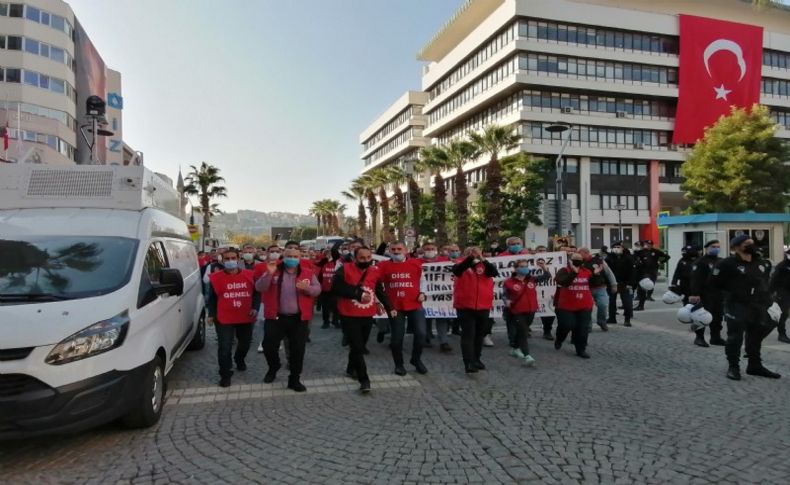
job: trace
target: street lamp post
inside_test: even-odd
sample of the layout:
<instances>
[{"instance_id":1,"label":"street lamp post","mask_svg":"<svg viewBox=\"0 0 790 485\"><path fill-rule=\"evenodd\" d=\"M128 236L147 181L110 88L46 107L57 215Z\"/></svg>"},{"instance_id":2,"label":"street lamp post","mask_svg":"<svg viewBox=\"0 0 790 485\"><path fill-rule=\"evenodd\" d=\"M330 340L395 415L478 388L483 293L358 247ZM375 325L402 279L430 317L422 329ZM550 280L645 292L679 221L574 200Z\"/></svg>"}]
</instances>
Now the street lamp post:
<instances>
[{"instance_id":1,"label":"street lamp post","mask_svg":"<svg viewBox=\"0 0 790 485\"><path fill-rule=\"evenodd\" d=\"M556 175L555 182L557 226L559 236L563 236L563 222L562 211L563 191L562 168L562 157L571 137L570 125L565 123L553 123L544 129L550 133L563 133L567 131L568 135L564 139L555 161Z\"/></svg>"},{"instance_id":2,"label":"street lamp post","mask_svg":"<svg viewBox=\"0 0 790 485\"><path fill-rule=\"evenodd\" d=\"M618 211L618 219L619 235L619 239L621 243L623 240L622 213L622 211L627 208L625 205L619 204L621 205L617 205L613 208Z\"/></svg>"}]
</instances>

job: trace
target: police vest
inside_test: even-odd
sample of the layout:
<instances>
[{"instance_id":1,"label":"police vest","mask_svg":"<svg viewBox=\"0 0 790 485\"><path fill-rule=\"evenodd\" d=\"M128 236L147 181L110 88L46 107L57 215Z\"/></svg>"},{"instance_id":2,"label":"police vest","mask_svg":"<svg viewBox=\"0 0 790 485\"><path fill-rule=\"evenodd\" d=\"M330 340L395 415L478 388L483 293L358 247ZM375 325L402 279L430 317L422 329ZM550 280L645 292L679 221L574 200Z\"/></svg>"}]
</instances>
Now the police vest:
<instances>
[{"instance_id":1,"label":"police vest","mask_svg":"<svg viewBox=\"0 0 790 485\"><path fill-rule=\"evenodd\" d=\"M267 290L263 295L264 309L264 318L268 320L274 320L278 318L281 289L282 273L281 267L272 276L271 284ZM304 322L308 322L312 320L313 314L314 298L298 289L296 289L298 307L300 311L300 320ZM295 282L306 281L310 283L315 275L313 271L305 266L301 266L297 273Z\"/></svg>"},{"instance_id":2,"label":"police vest","mask_svg":"<svg viewBox=\"0 0 790 485\"><path fill-rule=\"evenodd\" d=\"M250 270L241 270L234 274L223 271L217 271L209 275L209 279L217 298L217 310L216 321L221 324L244 324L251 323L253 319L250 315L252 308L254 287L253 274Z\"/></svg>"},{"instance_id":3,"label":"police vest","mask_svg":"<svg viewBox=\"0 0 790 485\"><path fill-rule=\"evenodd\" d=\"M343 297L339 297L337 303L337 310L340 315L350 317L374 317L378 312L375 293L376 286L381 278L380 269L376 266L372 266L363 271L357 267L355 263L347 263L343 265L343 273L345 283L354 287L361 287L362 291L370 295L370 300L366 302L359 301Z\"/></svg>"}]
</instances>

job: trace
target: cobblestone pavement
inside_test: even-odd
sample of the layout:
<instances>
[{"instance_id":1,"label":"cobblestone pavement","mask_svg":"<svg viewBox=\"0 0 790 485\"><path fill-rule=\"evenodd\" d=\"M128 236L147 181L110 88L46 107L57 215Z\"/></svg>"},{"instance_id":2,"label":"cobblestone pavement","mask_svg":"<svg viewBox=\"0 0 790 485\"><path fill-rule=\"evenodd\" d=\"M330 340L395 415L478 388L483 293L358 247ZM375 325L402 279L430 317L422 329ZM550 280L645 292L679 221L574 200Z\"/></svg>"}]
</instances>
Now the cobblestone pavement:
<instances>
[{"instance_id":1,"label":"cobblestone pavement","mask_svg":"<svg viewBox=\"0 0 790 485\"><path fill-rule=\"evenodd\" d=\"M742 382L727 381L723 348L697 349L685 328L674 320L674 309L657 302L638 314L634 328L615 326L606 334L596 329L590 336L590 361L575 357L570 344L555 352L551 342L535 338L530 343L538 366L526 369L508 355L503 325L498 322L494 348L485 349L483 359L489 369L469 377L462 372L458 337L451 337L452 356L428 348L424 358L430 374L395 377L387 347L371 341L368 362L373 381L373 393L359 396L356 384L342 376L346 360L338 329L322 330L314 323L303 376L309 392L297 395L283 388L287 375L281 372L273 386L260 384L265 370L262 355L251 352L248 371L234 375L234 385L227 390L216 387L215 338L203 351L187 354L169 375L170 395L160 423L151 429L130 431L113 424L75 436L46 438L0 445L0 481L7 483L382 483L743 483L790 484L790 345L777 344L775 333L766 339L765 364L786 376L777 381L745 376Z\"/></svg>"}]
</instances>

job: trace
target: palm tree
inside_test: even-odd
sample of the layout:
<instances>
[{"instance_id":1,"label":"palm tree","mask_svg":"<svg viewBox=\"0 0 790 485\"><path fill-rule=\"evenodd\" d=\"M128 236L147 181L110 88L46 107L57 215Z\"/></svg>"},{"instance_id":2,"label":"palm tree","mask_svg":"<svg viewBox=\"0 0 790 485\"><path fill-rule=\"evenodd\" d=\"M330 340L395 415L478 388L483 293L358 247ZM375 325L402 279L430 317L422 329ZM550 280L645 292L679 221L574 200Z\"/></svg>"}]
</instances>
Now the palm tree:
<instances>
[{"instance_id":1,"label":"palm tree","mask_svg":"<svg viewBox=\"0 0 790 485\"><path fill-rule=\"evenodd\" d=\"M376 168L366 173L366 175L369 179L373 189L378 194L378 203L381 210L382 222L382 228L386 230L390 225L389 200L387 196L386 186L390 182L386 168Z\"/></svg>"},{"instance_id":2,"label":"palm tree","mask_svg":"<svg viewBox=\"0 0 790 485\"><path fill-rule=\"evenodd\" d=\"M511 150L519 146L521 137L517 132L514 125L507 126L489 125L480 133L474 132L470 134L470 140L481 153L488 154L490 158L487 168L487 178L480 191L480 200L485 204L486 237L489 242L499 241L502 216L501 212L502 200L501 188L502 184L502 177L501 168L498 157L501 152Z\"/></svg>"},{"instance_id":3,"label":"palm tree","mask_svg":"<svg viewBox=\"0 0 790 485\"><path fill-rule=\"evenodd\" d=\"M421 149L420 158L418 166L420 170L430 171L434 178L434 184L432 188L433 202L432 220L435 230L435 243L438 245L446 244L447 238L446 215L446 189L441 172L449 167L448 154L445 148L438 146L432 146Z\"/></svg>"},{"instance_id":4,"label":"palm tree","mask_svg":"<svg viewBox=\"0 0 790 485\"><path fill-rule=\"evenodd\" d=\"M417 182L414 177L413 173L408 173L407 177L408 195L411 208L411 219L410 223L416 235L421 222L420 219L420 214L421 190ZM415 160L410 160L406 162L411 164L414 170L419 170L419 159Z\"/></svg>"},{"instance_id":5,"label":"palm tree","mask_svg":"<svg viewBox=\"0 0 790 485\"><path fill-rule=\"evenodd\" d=\"M467 163L478 157L480 152L476 146L471 142L463 140L452 141L447 149L448 160L451 166L455 167L456 171L454 178L454 191L456 207L456 219L457 241L460 247L466 247L468 242L469 222L469 213L468 202L469 194L464 167Z\"/></svg>"},{"instance_id":6,"label":"palm tree","mask_svg":"<svg viewBox=\"0 0 790 485\"><path fill-rule=\"evenodd\" d=\"M404 227L406 220L407 214L405 197L401 188L401 185L407 182L409 177L408 178L403 169L395 165L391 165L385 170L387 181L393 185L394 198L397 217L397 227L399 238L404 238Z\"/></svg>"},{"instance_id":7,"label":"palm tree","mask_svg":"<svg viewBox=\"0 0 790 485\"><path fill-rule=\"evenodd\" d=\"M358 203L357 211L358 210L356 221L357 223L357 236L361 237L364 236L367 224L367 219L364 204L365 195L366 191L359 179L355 179L348 190L342 192L342 195L348 199Z\"/></svg>"},{"instance_id":8,"label":"palm tree","mask_svg":"<svg viewBox=\"0 0 790 485\"><path fill-rule=\"evenodd\" d=\"M323 205L324 201L320 200L318 201L314 201L310 209L309 210L309 214L316 217L316 226L317 234L321 236L321 227L324 214L324 207Z\"/></svg>"},{"instance_id":9,"label":"palm tree","mask_svg":"<svg viewBox=\"0 0 790 485\"><path fill-rule=\"evenodd\" d=\"M199 207L199 211L203 216L203 238L210 238L210 224L211 216L219 212L217 208L218 204L212 204L212 199L224 197L227 197L227 189L220 183L225 182L224 178L220 176L220 169L206 162L201 162L200 168L190 165L191 171L184 180L188 183L184 189L185 194L198 196L200 202Z\"/></svg>"},{"instance_id":10,"label":"palm tree","mask_svg":"<svg viewBox=\"0 0 790 485\"><path fill-rule=\"evenodd\" d=\"M368 205L368 210L370 214L370 234L369 241L371 244L375 244L377 236L378 226L378 204L375 191L378 191L378 181L367 173L359 177L358 179L365 191L365 195Z\"/></svg>"},{"instance_id":11,"label":"palm tree","mask_svg":"<svg viewBox=\"0 0 790 485\"><path fill-rule=\"evenodd\" d=\"M336 235L340 229L339 218L347 208L347 206L339 201L331 199L324 200L326 211L325 220L328 220L328 234Z\"/></svg>"}]
</instances>

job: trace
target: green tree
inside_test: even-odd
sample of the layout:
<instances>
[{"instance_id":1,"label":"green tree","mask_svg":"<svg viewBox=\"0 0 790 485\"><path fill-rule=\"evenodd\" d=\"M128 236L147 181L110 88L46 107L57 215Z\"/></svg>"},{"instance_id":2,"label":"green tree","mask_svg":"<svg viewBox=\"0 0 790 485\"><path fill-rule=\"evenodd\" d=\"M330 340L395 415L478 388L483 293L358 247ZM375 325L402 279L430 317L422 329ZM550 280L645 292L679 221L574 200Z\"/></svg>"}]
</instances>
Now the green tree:
<instances>
[{"instance_id":1,"label":"green tree","mask_svg":"<svg viewBox=\"0 0 790 485\"><path fill-rule=\"evenodd\" d=\"M784 212L790 201L787 194L790 190L790 168L786 165L790 160L790 148L786 142L774 136L778 126L770 119L768 107L755 105L751 110L734 108L729 116L720 118L717 123L707 129L702 140L698 142L683 165L682 176L686 178L681 187L690 203L689 213L724 212L743 212L749 210L757 212Z\"/></svg>"},{"instance_id":2,"label":"green tree","mask_svg":"<svg viewBox=\"0 0 790 485\"><path fill-rule=\"evenodd\" d=\"M470 133L470 139L480 152L490 156L486 171L486 179L479 192L479 200L485 213L486 229L486 238L489 242L499 241L502 221L502 195L501 191L502 179L501 167L499 161L500 153L511 150L518 147L521 137L518 133L515 125L505 126L489 125L480 133Z\"/></svg>"},{"instance_id":3,"label":"green tree","mask_svg":"<svg viewBox=\"0 0 790 485\"><path fill-rule=\"evenodd\" d=\"M464 172L464 166L479 156L479 151L476 145L471 142L462 140L457 140L450 143L447 149L447 153L449 165L455 168L456 172L454 176L454 194L455 204L454 208L456 241L461 247L465 247L468 243L469 221L469 192L467 184L466 176Z\"/></svg>"},{"instance_id":4,"label":"green tree","mask_svg":"<svg viewBox=\"0 0 790 485\"><path fill-rule=\"evenodd\" d=\"M422 198L422 192L414 176L414 172L407 174L408 197L411 208L411 220L408 222L418 235L420 234L418 229L421 223L420 217L421 211L420 205ZM408 162L414 170L411 171L418 170L419 164L418 160L410 160Z\"/></svg>"},{"instance_id":5,"label":"green tree","mask_svg":"<svg viewBox=\"0 0 790 485\"><path fill-rule=\"evenodd\" d=\"M352 181L351 185L347 191L343 191L342 195L350 200L355 201L358 203L357 211L358 210L356 221L357 225L355 230L358 237L364 237L367 225L367 217L364 204L366 194L366 190L359 178Z\"/></svg>"},{"instance_id":6,"label":"green tree","mask_svg":"<svg viewBox=\"0 0 790 485\"><path fill-rule=\"evenodd\" d=\"M379 213L378 202L376 196L379 186L377 179L368 173L362 175L357 179L364 189L365 196L368 206L367 208L370 215L370 228L369 237L367 239L370 244L375 244L378 231L378 211Z\"/></svg>"},{"instance_id":7,"label":"green tree","mask_svg":"<svg viewBox=\"0 0 790 485\"><path fill-rule=\"evenodd\" d=\"M503 170L502 203L502 229L509 235L522 235L529 224L542 225L541 216L542 193L553 166L550 160L534 158L528 154L522 152L502 159L501 162Z\"/></svg>"},{"instance_id":8,"label":"green tree","mask_svg":"<svg viewBox=\"0 0 790 485\"><path fill-rule=\"evenodd\" d=\"M446 244L447 240L446 209L446 202L447 194L442 172L450 167L448 153L445 148L437 146L432 146L421 149L420 158L418 166L420 170L428 171L432 174L434 181L432 188L432 209L430 218L434 231L430 231L427 235L433 239L436 244L441 245Z\"/></svg>"},{"instance_id":9,"label":"green tree","mask_svg":"<svg viewBox=\"0 0 790 485\"><path fill-rule=\"evenodd\" d=\"M393 185L393 197L395 205L395 209L394 214L396 223L395 224L399 238L404 238L404 226L406 222L407 213L406 208L406 200L400 185L408 182L408 178L405 172L399 167L395 165L390 165L384 171L387 182Z\"/></svg>"},{"instance_id":10,"label":"green tree","mask_svg":"<svg viewBox=\"0 0 790 485\"><path fill-rule=\"evenodd\" d=\"M226 181L220 174L220 169L206 162L202 162L199 168L193 165L190 166L191 171L187 176L185 180L187 184L184 190L185 194L198 196L199 200L199 211L203 216L203 237L206 238L210 237L210 221L213 215L218 214L217 204L212 204L212 200L219 198L227 197L227 190L225 186L220 184Z\"/></svg>"}]
</instances>

